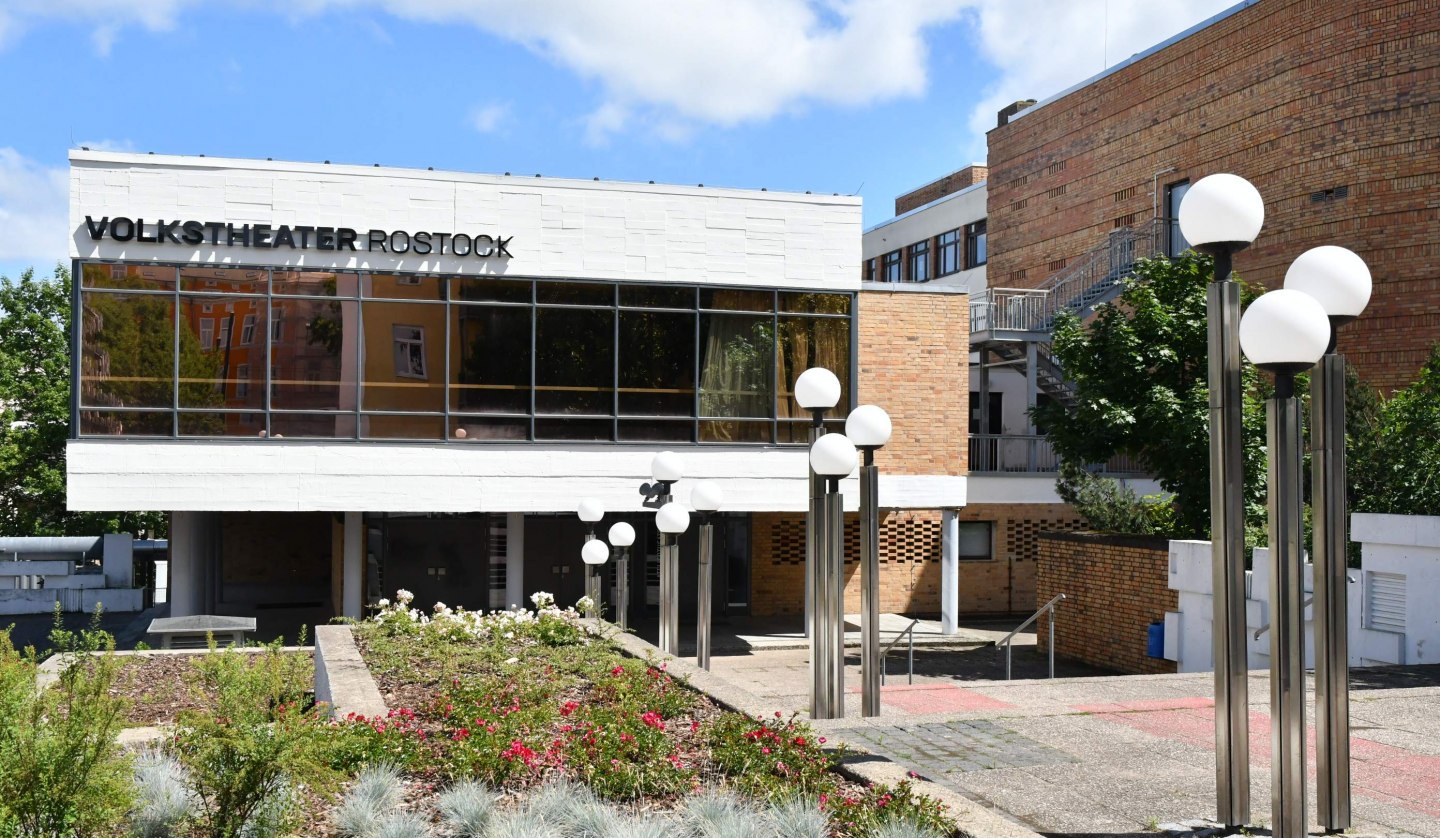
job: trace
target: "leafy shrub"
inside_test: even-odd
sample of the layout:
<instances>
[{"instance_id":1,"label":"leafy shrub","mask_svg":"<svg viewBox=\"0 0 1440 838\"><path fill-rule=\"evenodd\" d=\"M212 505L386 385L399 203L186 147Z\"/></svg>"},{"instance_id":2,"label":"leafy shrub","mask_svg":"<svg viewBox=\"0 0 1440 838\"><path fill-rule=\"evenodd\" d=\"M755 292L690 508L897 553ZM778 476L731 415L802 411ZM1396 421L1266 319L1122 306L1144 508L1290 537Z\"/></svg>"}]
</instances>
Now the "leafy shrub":
<instances>
[{"instance_id":1,"label":"leafy shrub","mask_svg":"<svg viewBox=\"0 0 1440 838\"><path fill-rule=\"evenodd\" d=\"M1131 489L1112 478L1098 476L1068 461L1062 463L1056 485L1057 492L1062 499L1073 505L1090 527L1099 532L1144 535L1173 535L1177 526L1173 505L1169 500L1152 496L1140 497Z\"/></svg>"},{"instance_id":2,"label":"leafy shrub","mask_svg":"<svg viewBox=\"0 0 1440 838\"><path fill-rule=\"evenodd\" d=\"M315 719L319 731L310 744L314 761L345 776L373 766L390 765L402 769L423 764L429 753L427 747L428 735L413 711L407 708L391 709L385 716L366 717L352 712L341 718Z\"/></svg>"},{"instance_id":3,"label":"leafy shrub","mask_svg":"<svg viewBox=\"0 0 1440 838\"><path fill-rule=\"evenodd\" d=\"M706 734L712 757L734 785L750 795L772 802L781 801L796 795L818 797L834 790L837 784L833 770L840 755L823 751L824 738L816 736L810 727L793 716L784 721L778 711L773 718L753 718L733 713L723 714L709 725Z\"/></svg>"},{"instance_id":4,"label":"leafy shrub","mask_svg":"<svg viewBox=\"0 0 1440 838\"><path fill-rule=\"evenodd\" d=\"M98 608L90 629L76 633L63 630L58 605L51 643L65 661L56 684L44 690L35 683L39 663L32 647L18 653L10 639L9 629L0 630L0 826L20 835L85 836L108 833L129 809L133 791L129 765L114 741L123 724L123 700L109 693L118 671L113 638L97 628L100 615Z\"/></svg>"},{"instance_id":5,"label":"leafy shrub","mask_svg":"<svg viewBox=\"0 0 1440 838\"><path fill-rule=\"evenodd\" d=\"M915 791L907 779L893 786L873 784L858 796L822 796L821 802L830 816L833 828L845 835L854 838L878 838L895 834L939 837L952 835L958 827L945 813L945 807L938 801Z\"/></svg>"}]
</instances>

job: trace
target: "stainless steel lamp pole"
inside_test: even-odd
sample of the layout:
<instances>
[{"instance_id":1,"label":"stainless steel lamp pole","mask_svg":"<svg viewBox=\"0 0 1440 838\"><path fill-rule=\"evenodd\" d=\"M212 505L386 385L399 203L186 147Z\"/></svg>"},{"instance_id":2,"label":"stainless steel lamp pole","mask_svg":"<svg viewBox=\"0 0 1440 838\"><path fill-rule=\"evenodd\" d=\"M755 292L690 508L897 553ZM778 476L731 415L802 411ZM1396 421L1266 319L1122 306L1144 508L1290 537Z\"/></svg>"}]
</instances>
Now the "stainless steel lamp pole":
<instances>
[{"instance_id":1,"label":"stainless steel lamp pole","mask_svg":"<svg viewBox=\"0 0 1440 838\"><path fill-rule=\"evenodd\" d=\"M608 559L610 551L607 545L596 537L585 542L581 552L582 560L586 566L587 576L586 581L587 585L586 596L590 598L592 604L588 616L594 619L603 618L604 613L601 587L600 569Z\"/></svg>"},{"instance_id":2,"label":"stainless steel lamp pole","mask_svg":"<svg viewBox=\"0 0 1440 838\"><path fill-rule=\"evenodd\" d=\"M850 413L846 422L846 435L864 453L860 471L861 612L862 650L861 661L862 683L862 715L866 717L880 716L881 711L881 671L879 625L879 571L878 542L879 538L878 469L874 463L874 451L889 441L892 431L892 423L887 413L876 405L861 405Z\"/></svg>"},{"instance_id":3,"label":"stainless steel lamp pole","mask_svg":"<svg viewBox=\"0 0 1440 838\"><path fill-rule=\"evenodd\" d=\"M856 469L857 452L853 443L843 434L824 434L811 446L809 459L812 469L826 482L820 515L814 524L817 537L814 594L815 631L811 638L811 656L816 675L810 715L815 719L835 719L844 717L844 577L843 505L838 483Z\"/></svg>"},{"instance_id":4,"label":"stainless steel lamp pole","mask_svg":"<svg viewBox=\"0 0 1440 838\"><path fill-rule=\"evenodd\" d=\"M1214 257L1214 278L1207 291L1210 440L1211 518L1216 755L1217 819L1232 828L1247 824L1250 816L1247 657L1246 645L1241 364L1238 330L1240 318L1240 288L1231 278L1232 255L1252 243L1263 223L1264 205L1259 193L1246 180L1230 174L1217 174L1200 179L1186 193L1178 213L1181 232L1194 249Z\"/></svg>"},{"instance_id":5,"label":"stainless steel lamp pole","mask_svg":"<svg viewBox=\"0 0 1440 838\"><path fill-rule=\"evenodd\" d=\"M599 499L588 497L581 500L577 509L577 515L581 521L587 524L586 545L596 539L595 525L603 519L605 512L603 504ZM585 562L585 596L589 597L594 604L588 617L603 616L598 593L598 586L595 580L595 565L587 557L582 549L582 558Z\"/></svg>"},{"instance_id":6,"label":"stainless steel lamp pole","mask_svg":"<svg viewBox=\"0 0 1440 838\"><path fill-rule=\"evenodd\" d=\"M652 460L652 477L661 487L660 499L661 506L655 518L659 535L659 647L664 654L678 655L678 608L679 588L678 547L675 537L688 527L688 515L683 508L672 503L671 486L683 477L683 462L678 455L668 451L658 453ZM669 507L674 507L669 515L662 518L662 514ZM679 524L681 514L685 517L683 525Z\"/></svg>"},{"instance_id":7,"label":"stainless steel lamp pole","mask_svg":"<svg viewBox=\"0 0 1440 838\"><path fill-rule=\"evenodd\" d=\"M635 529L628 523L622 521L612 525L608 533L610 542L617 552L616 565L616 583L615 602L616 624L622 632L628 630L629 584L629 550L635 539Z\"/></svg>"},{"instance_id":8,"label":"stainless steel lamp pole","mask_svg":"<svg viewBox=\"0 0 1440 838\"><path fill-rule=\"evenodd\" d=\"M811 445L826 433L823 421L825 413L838 403L842 390L839 378L827 369L816 367L805 370L797 377L793 390L797 402L801 408L810 412L812 417L808 440ZM820 537L814 526L822 514L821 507L825 485L812 466L809 470L809 489L806 519L805 563L804 630L807 637L813 639L815 635L815 577L817 562L816 546ZM816 687L821 683L813 653L809 662L811 677L809 687L812 709L815 704Z\"/></svg>"},{"instance_id":9,"label":"stainless steel lamp pole","mask_svg":"<svg viewBox=\"0 0 1440 838\"><path fill-rule=\"evenodd\" d=\"M1312 297L1295 290L1276 290L1263 295L1250 305L1241 321L1240 342L1247 357L1259 367L1275 374L1275 392L1267 402L1268 486L1269 503L1268 526L1271 561L1270 619L1272 782L1272 834L1278 838L1302 838L1307 834L1305 755L1305 685L1303 619L1302 447L1300 402L1294 393L1294 376L1311 368L1325 351L1331 330L1325 310Z\"/></svg>"},{"instance_id":10,"label":"stainless steel lamp pole","mask_svg":"<svg viewBox=\"0 0 1440 838\"><path fill-rule=\"evenodd\" d=\"M718 485L708 481L700 481L693 488L691 494L691 504L700 515L697 605L697 632L696 649L697 665L708 672L710 665L712 615L713 545L713 526L710 515L718 510L723 500L723 494Z\"/></svg>"},{"instance_id":11,"label":"stainless steel lamp pole","mask_svg":"<svg viewBox=\"0 0 1440 838\"><path fill-rule=\"evenodd\" d=\"M1313 531L1316 712L1316 793L1319 824L1327 831L1343 831L1351 826L1351 792L1348 690L1348 638L1346 466L1345 361L1335 350L1337 329L1360 315L1368 303L1372 288L1371 274L1361 257L1345 248L1327 245L1308 250L1293 262L1286 274L1285 287L1313 296L1329 316L1332 332L1330 342L1311 381L1312 517Z\"/></svg>"}]
</instances>

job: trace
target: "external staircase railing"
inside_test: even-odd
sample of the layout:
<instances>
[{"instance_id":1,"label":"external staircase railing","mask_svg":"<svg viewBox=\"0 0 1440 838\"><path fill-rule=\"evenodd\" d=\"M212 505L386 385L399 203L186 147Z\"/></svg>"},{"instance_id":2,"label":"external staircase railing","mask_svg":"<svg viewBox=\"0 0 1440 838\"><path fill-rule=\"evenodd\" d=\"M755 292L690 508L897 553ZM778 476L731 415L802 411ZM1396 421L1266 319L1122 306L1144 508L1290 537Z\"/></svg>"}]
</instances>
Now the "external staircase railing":
<instances>
[{"instance_id":1,"label":"external staircase railing","mask_svg":"<svg viewBox=\"0 0 1440 838\"><path fill-rule=\"evenodd\" d=\"M1049 676L1052 680L1055 676L1054 657L1055 653L1054 634L1054 613L1057 603L1067 598L1063 592L1054 597L995 645L1005 649L1005 680L1011 680L1013 639L1023 630L1048 611L1051 615L1048 625L1049 633L1048 649L1049 653Z\"/></svg>"},{"instance_id":2,"label":"external staircase railing","mask_svg":"<svg viewBox=\"0 0 1440 838\"><path fill-rule=\"evenodd\" d=\"M909 638L907 684L913 684L914 661L914 629L919 619L915 619L888 644L883 649L880 656L881 664L881 686L886 683L886 663L889 654L904 636Z\"/></svg>"}]
</instances>

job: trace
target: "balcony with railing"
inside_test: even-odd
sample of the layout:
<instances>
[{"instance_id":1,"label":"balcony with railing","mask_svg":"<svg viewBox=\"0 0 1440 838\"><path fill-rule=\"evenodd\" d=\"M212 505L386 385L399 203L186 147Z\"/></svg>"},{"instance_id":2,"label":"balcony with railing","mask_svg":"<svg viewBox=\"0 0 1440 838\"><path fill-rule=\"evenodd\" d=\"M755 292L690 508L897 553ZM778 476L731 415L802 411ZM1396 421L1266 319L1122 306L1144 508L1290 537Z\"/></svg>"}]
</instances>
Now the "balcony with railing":
<instances>
[{"instance_id":1,"label":"balcony with railing","mask_svg":"<svg viewBox=\"0 0 1440 838\"><path fill-rule=\"evenodd\" d=\"M1049 440L1044 435L1002 434L969 434L969 470L972 474L987 473L1016 474L1057 473L1059 468L1059 458ZM1112 476L1143 476L1144 472L1139 462L1128 454L1118 454L1105 463L1094 464L1089 468L1096 473Z\"/></svg>"}]
</instances>

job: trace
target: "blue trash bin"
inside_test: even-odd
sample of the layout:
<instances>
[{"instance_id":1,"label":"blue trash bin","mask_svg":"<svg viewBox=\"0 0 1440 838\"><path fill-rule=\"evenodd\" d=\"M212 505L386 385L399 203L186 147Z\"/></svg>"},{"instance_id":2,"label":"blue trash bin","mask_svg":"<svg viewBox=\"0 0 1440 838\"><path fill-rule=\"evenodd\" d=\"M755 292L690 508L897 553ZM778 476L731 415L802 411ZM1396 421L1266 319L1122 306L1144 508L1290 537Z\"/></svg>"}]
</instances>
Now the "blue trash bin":
<instances>
[{"instance_id":1,"label":"blue trash bin","mask_svg":"<svg viewBox=\"0 0 1440 838\"><path fill-rule=\"evenodd\" d=\"M1149 623L1147 634L1147 656L1154 658L1164 658L1164 620Z\"/></svg>"}]
</instances>

